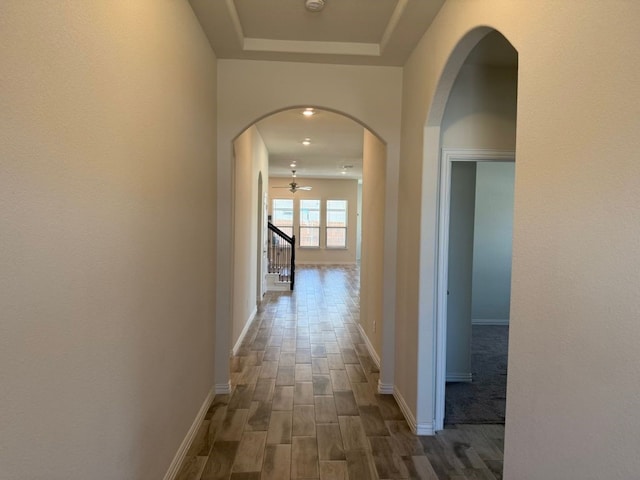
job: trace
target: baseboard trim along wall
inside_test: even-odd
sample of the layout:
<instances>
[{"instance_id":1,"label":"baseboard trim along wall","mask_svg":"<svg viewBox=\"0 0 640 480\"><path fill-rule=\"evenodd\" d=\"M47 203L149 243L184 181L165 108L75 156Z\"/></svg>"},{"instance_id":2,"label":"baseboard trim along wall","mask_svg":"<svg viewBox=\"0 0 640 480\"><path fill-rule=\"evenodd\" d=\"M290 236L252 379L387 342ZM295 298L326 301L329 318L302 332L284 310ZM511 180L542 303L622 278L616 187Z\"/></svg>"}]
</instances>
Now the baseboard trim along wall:
<instances>
[{"instance_id":1,"label":"baseboard trim along wall","mask_svg":"<svg viewBox=\"0 0 640 480\"><path fill-rule=\"evenodd\" d=\"M232 389L231 390L231 385L230 381L229 381L225 383L215 384L214 389L216 395L221 394L230 394Z\"/></svg>"},{"instance_id":2,"label":"baseboard trim along wall","mask_svg":"<svg viewBox=\"0 0 640 480\"><path fill-rule=\"evenodd\" d=\"M472 325L479 325L500 326L505 326L509 325L509 320L508 318L506 319L472 319Z\"/></svg>"},{"instance_id":3,"label":"baseboard trim along wall","mask_svg":"<svg viewBox=\"0 0 640 480\"><path fill-rule=\"evenodd\" d=\"M379 379L378 384L378 394L392 394L399 406L405 418L413 433L417 435L434 435L434 422L417 424L414 416L407 405L403 397L394 384L390 384L382 383ZM380 368L380 358L374 348L361 324L359 322L357 325L361 335L363 338L369 354L378 369Z\"/></svg>"},{"instance_id":4,"label":"baseboard trim along wall","mask_svg":"<svg viewBox=\"0 0 640 480\"><path fill-rule=\"evenodd\" d=\"M236 356L244 340L247 333L257 314L257 306L255 306L249 317L246 322L240 334L238 339L233 348L231 352L232 356Z\"/></svg>"},{"instance_id":5,"label":"baseboard trim along wall","mask_svg":"<svg viewBox=\"0 0 640 480\"><path fill-rule=\"evenodd\" d=\"M417 435L435 435L434 422L427 422L417 423L415 417L409 408L404 398L398 389L394 388L393 395L401 410L412 432Z\"/></svg>"},{"instance_id":6,"label":"baseboard trim along wall","mask_svg":"<svg viewBox=\"0 0 640 480\"><path fill-rule=\"evenodd\" d=\"M458 382L471 383L472 381L472 373L468 372L454 372L450 373L446 373L446 381L449 382Z\"/></svg>"},{"instance_id":7,"label":"baseboard trim along wall","mask_svg":"<svg viewBox=\"0 0 640 480\"><path fill-rule=\"evenodd\" d=\"M381 379L380 381L379 379L377 389L378 390L378 394L393 394L394 392L394 388L395 388L393 384L386 383L382 383Z\"/></svg>"},{"instance_id":8,"label":"baseboard trim along wall","mask_svg":"<svg viewBox=\"0 0 640 480\"><path fill-rule=\"evenodd\" d=\"M187 452L193 442L209 408L215 396L213 387L209 392L184 439L179 448L164 477L164 480L174 480L176 477L183 462Z\"/></svg>"},{"instance_id":9,"label":"baseboard trim along wall","mask_svg":"<svg viewBox=\"0 0 640 480\"><path fill-rule=\"evenodd\" d=\"M308 261L304 260L306 261L300 261L295 264L300 266L309 265L313 265L311 266L318 265L355 265L358 263L355 261Z\"/></svg>"},{"instance_id":10,"label":"baseboard trim along wall","mask_svg":"<svg viewBox=\"0 0 640 480\"><path fill-rule=\"evenodd\" d=\"M357 323L357 326L361 335L363 338L369 354L378 369L380 369L380 358L363 328L360 323Z\"/></svg>"},{"instance_id":11,"label":"baseboard trim along wall","mask_svg":"<svg viewBox=\"0 0 640 480\"><path fill-rule=\"evenodd\" d=\"M379 370L380 368L380 359L365 331L359 322L357 325L361 335L364 339L367 350L374 363ZM394 385L389 383L383 383L379 378L377 389L379 394L393 394L394 390Z\"/></svg>"}]
</instances>

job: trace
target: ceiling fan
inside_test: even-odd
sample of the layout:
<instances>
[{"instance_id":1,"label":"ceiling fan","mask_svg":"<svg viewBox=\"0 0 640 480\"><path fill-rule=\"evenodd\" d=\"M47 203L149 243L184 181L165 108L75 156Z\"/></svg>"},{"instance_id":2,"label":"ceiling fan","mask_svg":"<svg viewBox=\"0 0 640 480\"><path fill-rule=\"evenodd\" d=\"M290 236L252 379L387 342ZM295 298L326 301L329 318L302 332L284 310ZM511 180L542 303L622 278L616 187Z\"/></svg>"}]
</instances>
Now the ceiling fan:
<instances>
[{"instance_id":1,"label":"ceiling fan","mask_svg":"<svg viewBox=\"0 0 640 480\"><path fill-rule=\"evenodd\" d=\"M296 170L292 170L292 182L289 183L288 186L274 186L271 188L285 188L289 189L290 192L295 193L300 190L309 191L313 188L310 186L300 186L296 181Z\"/></svg>"}]
</instances>

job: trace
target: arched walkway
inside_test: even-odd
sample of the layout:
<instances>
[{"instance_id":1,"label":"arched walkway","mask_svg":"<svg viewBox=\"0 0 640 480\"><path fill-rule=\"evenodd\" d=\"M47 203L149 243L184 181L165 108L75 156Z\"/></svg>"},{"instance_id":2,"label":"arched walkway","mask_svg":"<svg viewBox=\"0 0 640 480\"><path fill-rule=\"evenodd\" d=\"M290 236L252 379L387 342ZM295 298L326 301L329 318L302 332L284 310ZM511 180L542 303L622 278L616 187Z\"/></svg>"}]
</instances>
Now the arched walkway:
<instances>
[{"instance_id":1,"label":"arched walkway","mask_svg":"<svg viewBox=\"0 0 640 480\"><path fill-rule=\"evenodd\" d=\"M363 322L363 329L372 339L368 347L378 350L375 356L383 366L383 371L388 373L381 375L381 388L393 389L393 317L392 288L388 286L395 272L389 271L389 265L394 265L393 250L385 247L386 225L385 214L386 208L385 197L387 146L383 139L363 122L350 115L332 108L312 105L316 110L333 112L350 119L364 127L364 175L370 177L373 188L370 192L363 188L364 203L369 207L363 213L363 242L368 245L363 248L362 270L367 272L366 292L362 297L362 310L371 314L364 317L378 316L379 320L373 320L373 331L366 332L368 325ZM216 319L216 392L221 393L230 392L228 373L229 360L227 354L232 346L236 350L255 314L246 312L242 302L247 292L237 284L242 283L236 271L238 258L246 260L247 256L236 250L243 247L240 238L228 242L231 253L218 260L223 260L229 273L227 277L235 281L227 283L218 282L218 315ZM260 116L233 137L234 151L234 162L241 157L239 151L245 149L242 143L256 142L244 139L245 135L259 137L255 126L259 120L290 110L302 110L310 105L279 108ZM236 191L248 195L251 187L241 185L243 177L268 176L268 171L264 167L264 162L260 160L260 166L255 172L248 172L246 167L237 163L231 172ZM255 222L246 219L247 213L238 214L242 198L236 195L231 202L231 224L236 232L241 222ZM247 249L250 255L260 249L255 245ZM377 341L372 337L378 328L377 334L383 341ZM242 270L253 273L258 271L256 267ZM249 284L259 285L259 280L255 277ZM264 192L268 194L268 188L263 180ZM223 230L220 234L232 233ZM249 235L251 239L258 237Z\"/></svg>"}]
</instances>

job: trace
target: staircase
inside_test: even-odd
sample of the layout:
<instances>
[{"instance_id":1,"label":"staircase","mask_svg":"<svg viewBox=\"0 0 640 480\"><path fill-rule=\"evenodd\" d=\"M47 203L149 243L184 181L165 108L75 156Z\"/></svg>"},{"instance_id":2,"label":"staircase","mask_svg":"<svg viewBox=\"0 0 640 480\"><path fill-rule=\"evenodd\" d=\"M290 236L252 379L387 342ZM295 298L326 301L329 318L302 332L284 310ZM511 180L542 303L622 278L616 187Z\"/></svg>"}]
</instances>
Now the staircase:
<instances>
[{"instance_id":1,"label":"staircase","mask_svg":"<svg viewBox=\"0 0 640 480\"><path fill-rule=\"evenodd\" d=\"M268 259L267 290L293 290L295 281L295 235L290 236L281 230L270 222L268 222Z\"/></svg>"}]
</instances>

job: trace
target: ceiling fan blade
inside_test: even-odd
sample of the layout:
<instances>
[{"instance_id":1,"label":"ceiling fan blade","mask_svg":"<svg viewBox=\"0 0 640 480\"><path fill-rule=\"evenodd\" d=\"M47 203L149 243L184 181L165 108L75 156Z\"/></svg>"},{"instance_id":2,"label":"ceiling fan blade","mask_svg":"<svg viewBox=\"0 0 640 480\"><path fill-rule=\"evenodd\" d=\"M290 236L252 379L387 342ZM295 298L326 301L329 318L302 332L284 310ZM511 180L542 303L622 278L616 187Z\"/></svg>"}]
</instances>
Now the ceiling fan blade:
<instances>
[{"instance_id":1,"label":"ceiling fan blade","mask_svg":"<svg viewBox=\"0 0 640 480\"><path fill-rule=\"evenodd\" d=\"M303 190L308 191L312 190L312 187L310 186L300 186L296 188L298 189L296 190Z\"/></svg>"}]
</instances>

